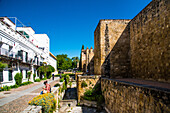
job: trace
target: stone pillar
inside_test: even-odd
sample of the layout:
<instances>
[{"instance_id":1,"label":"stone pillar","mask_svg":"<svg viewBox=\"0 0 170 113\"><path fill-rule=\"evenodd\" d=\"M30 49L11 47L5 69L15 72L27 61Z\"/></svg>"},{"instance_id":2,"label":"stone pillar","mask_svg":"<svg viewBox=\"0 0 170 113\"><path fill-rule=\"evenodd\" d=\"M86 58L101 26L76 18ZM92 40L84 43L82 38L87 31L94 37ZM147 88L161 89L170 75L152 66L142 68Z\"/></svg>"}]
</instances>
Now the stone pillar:
<instances>
[{"instance_id":1,"label":"stone pillar","mask_svg":"<svg viewBox=\"0 0 170 113\"><path fill-rule=\"evenodd\" d=\"M32 72L30 76L30 81L33 82L34 82L33 76L34 72L33 74L34 70L34 66L32 64L31 67L31 72Z\"/></svg>"}]
</instances>

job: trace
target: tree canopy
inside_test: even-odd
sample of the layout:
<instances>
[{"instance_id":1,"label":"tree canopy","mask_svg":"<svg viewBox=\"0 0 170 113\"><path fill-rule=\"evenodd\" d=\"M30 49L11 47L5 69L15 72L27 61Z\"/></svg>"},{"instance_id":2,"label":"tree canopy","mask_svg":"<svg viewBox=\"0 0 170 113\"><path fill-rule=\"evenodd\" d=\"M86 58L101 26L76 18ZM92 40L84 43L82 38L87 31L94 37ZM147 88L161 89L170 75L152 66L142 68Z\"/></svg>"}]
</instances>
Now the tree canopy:
<instances>
[{"instance_id":1,"label":"tree canopy","mask_svg":"<svg viewBox=\"0 0 170 113\"><path fill-rule=\"evenodd\" d=\"M0 62L0 71L4 70L2 69L5 68L7 66L9 66L5 63Z\"/></svg>"},{"instance_id":2,"label":"tree canopy","mask_svg":"<svg viewBox=\"0 0 170 113\"><path fill-rule=\"evenodd\" d=\"M46 77L50 75L51 75L51 73L55 71L55 68L53 66L49 65L43 65L41 66L37 69L39 72L44 74L44 77Z\"/></svg>"},{"instance_id":3,"label":"tree canopy","mask_svg":"<svg viewBox=\"0 0 170 113\"><path fill-rule=\"evenodd\" d=\"M78 61L79 63L79 59L80 58L76 57L69 58L67 54L63 54L55 56L57 57L57 66L58 70L66 70L76 68L77 64Z\"/></svg>"},{"instance_id":4,"label":"tree canopy","mask_svg":"<svg viewBox=\"0 0 170 113\"><path fill-rule=\"evenodd\" d=\"M78 61L79 63L79 58L77 57L72 57L72 68L76 68L77 66Z\"/></svg>"}]
</instances>

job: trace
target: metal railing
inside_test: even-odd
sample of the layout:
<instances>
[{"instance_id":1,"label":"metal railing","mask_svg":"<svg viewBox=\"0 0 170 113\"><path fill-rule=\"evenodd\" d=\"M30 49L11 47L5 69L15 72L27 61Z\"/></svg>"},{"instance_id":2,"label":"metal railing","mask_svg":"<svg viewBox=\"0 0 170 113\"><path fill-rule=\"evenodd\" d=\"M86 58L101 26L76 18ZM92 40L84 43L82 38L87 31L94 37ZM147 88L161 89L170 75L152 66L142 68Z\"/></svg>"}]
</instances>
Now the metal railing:
<instances>
[{"instance_id":1,"label":"metal railing","mask_svg":"<svg viewBox=\"0 0 170 113\"><path fill-rule=\"evenodd\" d=\"M0 49L0 55L3 55L8 56L9 55L9 51L7 49L1 48Z\"/></svg>"},{"instance_id":2,"label":"metal railing","mask_svg":"<svg viewBox=\"0 0 170 113\"><path fill-rule=\"evenodd\" d=\"M15 54L17 53L11 51L10 53L9 51L9 57L15 58Z\"/></svg>"}]
</instances>

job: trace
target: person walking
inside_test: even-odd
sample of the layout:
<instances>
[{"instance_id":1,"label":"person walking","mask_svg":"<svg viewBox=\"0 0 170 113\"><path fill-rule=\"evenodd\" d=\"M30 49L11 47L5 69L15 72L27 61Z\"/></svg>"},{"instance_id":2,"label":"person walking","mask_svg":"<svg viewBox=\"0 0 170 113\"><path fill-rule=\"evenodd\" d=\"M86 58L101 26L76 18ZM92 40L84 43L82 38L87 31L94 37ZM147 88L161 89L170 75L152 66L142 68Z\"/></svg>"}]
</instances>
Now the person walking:
<instances>
[{"instance_id":1,"label":"person walking","mask_svg":"<svg viewBox=\"0 0 170 113\"><path fill-rule=\"evenodd\" d=\"M54 80L54 74L52 74L52 80Z\"/></svg>"}]
</instances>

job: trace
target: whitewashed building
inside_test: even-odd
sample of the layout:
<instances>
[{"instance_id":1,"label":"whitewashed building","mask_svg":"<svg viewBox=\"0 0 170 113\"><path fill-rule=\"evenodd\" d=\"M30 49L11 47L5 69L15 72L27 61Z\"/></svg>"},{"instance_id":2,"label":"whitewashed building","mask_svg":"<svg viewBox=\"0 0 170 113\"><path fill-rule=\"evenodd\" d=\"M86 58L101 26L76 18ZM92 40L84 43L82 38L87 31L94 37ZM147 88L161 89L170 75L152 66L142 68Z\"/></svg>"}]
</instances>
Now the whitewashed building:
<instances>
[{"instance_id":1,"label":"whitewashed building","mask_svg":"<svg viewBox=\"0 0 170 113\"><path fill-rule=\"evenodd\" d=\"M0 20L0 61L8 64L8 68L6 68L1 72L0 73L0 84L1 86L8 85L14 85L15 83L14 77L16 73L21 72L23 76L23 82L28 81L27 74L28 71L32 71L31 78L30 76L30 81L33 81L33 74L38 74L37 72L37 68L43 64L44 61L48 64L46 65L52 65L56 70L57 72L57 66L56 62L57 60L55 56L49 51L50 40L47 34L35 34L35 31L30 27L17 27L9 18L5 17L1 17ZM38 77L37 75L36 78Z\"/></svg>"}]
</instances>

